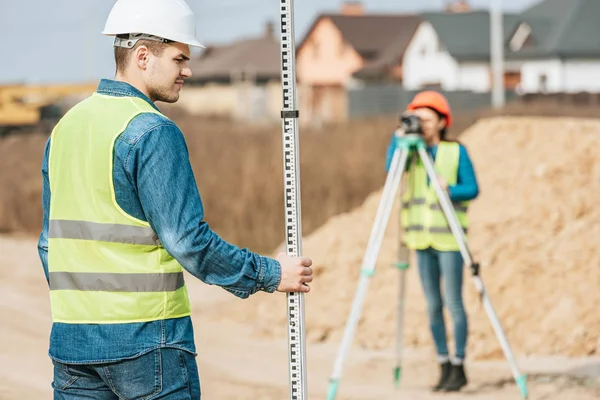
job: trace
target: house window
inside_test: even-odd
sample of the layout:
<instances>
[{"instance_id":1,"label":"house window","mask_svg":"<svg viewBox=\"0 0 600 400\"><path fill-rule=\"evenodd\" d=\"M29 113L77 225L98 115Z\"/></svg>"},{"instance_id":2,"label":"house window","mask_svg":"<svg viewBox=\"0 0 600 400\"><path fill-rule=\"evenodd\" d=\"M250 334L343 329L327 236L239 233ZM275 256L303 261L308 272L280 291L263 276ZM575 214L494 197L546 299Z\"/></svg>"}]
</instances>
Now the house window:
<instances>
[{"instance_id":1,"label":"house window","mask_svg":"<svg viewBox=\"0 0 600 400\"><path fill-rule=\"evenodd\" d=\"M544 94L548 93L548 78L546 74L541 74L539 77L539 92Z\"/></svg>"},{"instance_id":2,"label":"house window","mask_svg":"<svg viewBox=\"0 0 600 400\"><path fill-rule=\"evenodd\" d=\"M504 87L507 89L515 90L519 85L521 81L521 73L519 72L512 71L508 71L504 73Z\"/></svg>"},{"instance_id":3,"label":"house window","mask_svg":"<svg viewBox=\"0 0 600 400\"><path fill-rule=\"evenodd\" d=\"M529 25L525 23L521 23L515 32L513 36L510 41L509 46L512 52L517 52L521 50L526 43L531 41L531 29Z\"/></svg>"}]
</instances>

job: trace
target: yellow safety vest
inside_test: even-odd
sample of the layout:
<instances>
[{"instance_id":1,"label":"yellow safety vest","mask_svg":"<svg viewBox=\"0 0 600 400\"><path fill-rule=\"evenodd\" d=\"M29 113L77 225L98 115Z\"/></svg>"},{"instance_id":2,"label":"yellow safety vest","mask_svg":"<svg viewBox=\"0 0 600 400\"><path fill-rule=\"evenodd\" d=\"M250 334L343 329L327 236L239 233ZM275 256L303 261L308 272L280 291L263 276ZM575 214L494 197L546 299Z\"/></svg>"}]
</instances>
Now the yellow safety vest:
<instances>
[{"instance_id":1,"label":"yellow safety vest","mask_svg":"<svg viewBox=\"0 0 600 400\"><path fill-rule=\"evenodd\" d=\"M49 156L49 179L51 194L49 226L48 262L52 318L54 322L99 324L141 322L188 316L191 310L182 267L164 248L149 223L133 217L122 210L116 202L113 181L113 148L116 140L134 117L141 113L160 113L144 100L136 98L108 96L95 93L69 111L60 121L52 132Z\"/></svg>"},{"instance_id":2,"label":"yellow safety vest","mask_svg":"<svg viewBox=\"0 0 600 400\"><path fill-rule=\"evenodd\" d=\"M401 221L404 232L405 241L408 248L421 250L430 247L440 251L459 251L458 243L452 234L445 216L442 210L433 186L427 184L427 174L421 160L417 159L408 172L407 187L403 195L402 202ZM444 178L449 186L456 185L460 150L459 144L454 142L440 142L435 159L434 166L438 174ZM460 224L466 235L468 227L468 221L467 214L469 201L453 202L454 209Z\"/></svg>"}]
</instances>

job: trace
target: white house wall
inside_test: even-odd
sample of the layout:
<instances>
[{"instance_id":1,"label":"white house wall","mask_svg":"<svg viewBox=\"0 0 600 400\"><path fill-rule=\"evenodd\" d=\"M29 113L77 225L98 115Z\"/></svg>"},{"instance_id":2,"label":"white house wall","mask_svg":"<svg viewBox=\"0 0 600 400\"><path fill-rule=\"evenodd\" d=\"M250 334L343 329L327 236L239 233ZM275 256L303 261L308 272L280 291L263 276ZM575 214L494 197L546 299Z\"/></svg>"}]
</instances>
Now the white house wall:
<instances>
[{"instance_id":1,"label":"white house wall","mask_svg":"<svg viewBox=\"0 0 600 400\"><path fill-rule=\"evenodd\" d=\"M563 66L560 60L556 59L551 59L547 60L538 60L528 61L523 64L521 72L521 79L522 89L526 92L531 92L536 93L541 91L541 78L544 74L546 77L546 88L548 92L559 92L563 91L564 79Z\"/></svg>"},{"instance_id":2,"label":"white house wall","mask_svg":"<svg viewBox=\"0 0 600 400\"><path fill-rule=\"evenodd\" d=\"M564 79L564 88L566 92L600 92L600 60L570 60L565 62L563 67Z\"/></svg>"},{"instance_id":3,"label":"white house wall","mask_svg":"<svg viewBox=\"0 0 600 400\"><path fill-rule=\"evenodd\" d=\"M440 85L443 90L452 91L456 90L489 91L490 87L490 80L489 65L485 63L458 63L441 45L437 33L430 23L424 21L420 25L408 46L403 59L403 87L408 90L418 90L427 85Z\"/></svg>"},{"instance_id":4,"label":"white house wall","mask_svg":"<svg viewBox=\"0 0 600 400\"><path fill-rule=\"evenodd\" d=\"M403 75L403 87L408 90L418 90L428 84L440 84L444 90L456 90L459 85L459 68L458 64L450 55L447 51L439 50L439 42L437 34L431 24L427 22L423 22L416 31L404 54L402 67Z\"/></svg>"},{"instance_id":5,"label":"white house wall","mask_svg":"<svg viewBox=\"0 0 600 400\"><path fill-rule=\"evenodd\" d=\"M459 70L459 86L461 90L470 90L476 92L489 92L491 87L490 78L490 69L489 64L483 63L461 63Z\"/></svg>"}]
</instances>

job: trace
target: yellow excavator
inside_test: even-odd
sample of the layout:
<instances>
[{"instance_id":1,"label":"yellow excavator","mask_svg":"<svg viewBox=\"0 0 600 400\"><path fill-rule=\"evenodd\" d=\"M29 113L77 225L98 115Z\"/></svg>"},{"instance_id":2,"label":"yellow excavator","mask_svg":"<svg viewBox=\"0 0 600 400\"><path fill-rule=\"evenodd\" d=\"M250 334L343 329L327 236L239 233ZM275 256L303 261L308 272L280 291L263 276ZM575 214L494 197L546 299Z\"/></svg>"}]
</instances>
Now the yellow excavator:
<instances>
[{"instance_id":1,"label":"yellow excavator","mask_svg":"<svg viewBox=\"0 0 600 400\"><path fill-rule=\"evenodd\" d=\"M10 85L0 86L0 137L4 134L41 130L45 131L58 121L67 110L78 100L88 96L96 90L97 83L49 85ZM71 105L67 100L72 98Z\"/></svg>"}]
</instances>

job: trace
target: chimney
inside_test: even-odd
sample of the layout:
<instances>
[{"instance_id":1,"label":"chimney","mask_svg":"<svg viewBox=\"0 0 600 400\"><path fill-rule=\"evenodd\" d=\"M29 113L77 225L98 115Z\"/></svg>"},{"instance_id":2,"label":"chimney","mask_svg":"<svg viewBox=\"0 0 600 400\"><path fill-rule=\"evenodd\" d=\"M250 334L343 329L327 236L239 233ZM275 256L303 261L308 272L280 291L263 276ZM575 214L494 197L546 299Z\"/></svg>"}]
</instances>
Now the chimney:
<instances>
[{"instance_id":1,"label":"chimney","mask_svg":"<svg viewBox=\"0 0 600 400\"><path fill-rule=\"evenodd\" d=\"M454 1L451 1L445 5L445 12L450 13L462 13L469 12L473 9L472 8L467 0L458 0Z\"/></svg>"},{"instance_id":2,"label":"chimney","mask_svg":"<svg viewBox=\"0 0 600 400\"><path fill-rule=\"evenodd\" d=\"M274 23L271 21L267 21L265 25L265 29L264 33L265 37L270 38L274 37L274 29L275 31Z\"/></svg>"},{"instance_id":3,"label":"chimney","mask_svg":"<svg viewBox=\"0 0 600 400\"><path fill-rule=\"evenodd\" d=\"M361 1L346 1L343 3L342 10L342 15L351 16L363 15L364 13L364 7Z\"/></svg>"}]
</instances>

